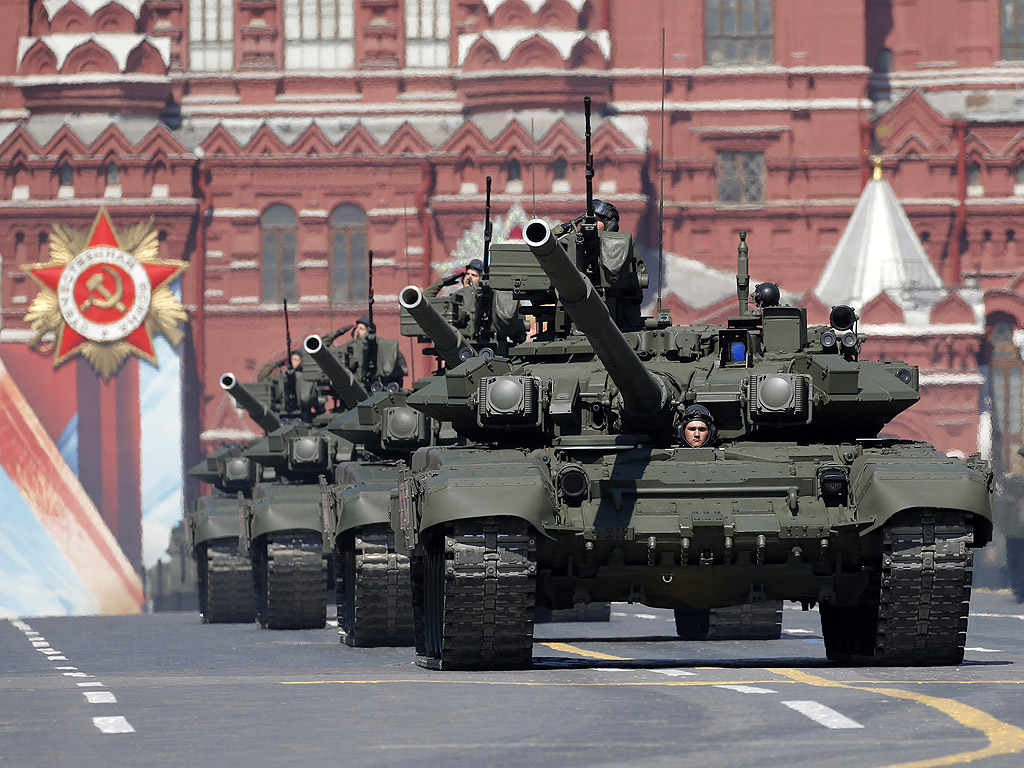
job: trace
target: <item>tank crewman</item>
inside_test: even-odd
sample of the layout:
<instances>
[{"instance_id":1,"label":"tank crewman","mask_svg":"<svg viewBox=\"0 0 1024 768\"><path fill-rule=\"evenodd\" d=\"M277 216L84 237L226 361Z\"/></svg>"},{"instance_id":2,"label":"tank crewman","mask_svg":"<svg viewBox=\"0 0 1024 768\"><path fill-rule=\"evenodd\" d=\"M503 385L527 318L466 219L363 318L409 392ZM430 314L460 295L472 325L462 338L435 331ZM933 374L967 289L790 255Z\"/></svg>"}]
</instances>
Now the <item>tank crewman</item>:
<instances>
[{"instance_id":1,"label":"tank crewman","mask_svg":"<svg viewBox=\"0 0 1024 768\"><path fill-rule=\"evenodd\" d=\"M677 435L688 447L713 446L717 439L717 430L712 416L706 407L695 403L685 409L682 419L677 427Z\"/></svg>"},{"instance_id":2,"label":"tank crewman","mask_svg":"<svg viewBox=\"0 0 1024 768\"><path fill-rule=\"evenodd\" d=\"M353 327L350 340L342 348L342 359L344 363L369 392L375 383L385 387L391 384L402 385L404 378L408 373L408 366L397 340L376 338L376 325L366 316L361 316Z\"/></svg>"},{"instance_id":3,"label":"tank crewman","mask_svg":"<svg viewBox=\"0 0 1024 768\"><path fill-rule=\"evenodd\" d=\"M595 198L593 202L595 218L597 219L597 229L611 232L615 232L619 231L619 214L615 206L611 204Z\"/></svg>"},{"instance_id":4,"label":"tank crewman","mask_svg":"<svg viewBox=\"0 0 1024 768\"><path fill-rule=\"evenodd\" d=\"M472 287L477 285L484 270L483 262L479 259L474 258L467 263L461 272L457 271L449 275L440 278L430 285L424 292L425 296L436 297L444 287L458 284L464 287Z\"/></svg>"}]
</instances>

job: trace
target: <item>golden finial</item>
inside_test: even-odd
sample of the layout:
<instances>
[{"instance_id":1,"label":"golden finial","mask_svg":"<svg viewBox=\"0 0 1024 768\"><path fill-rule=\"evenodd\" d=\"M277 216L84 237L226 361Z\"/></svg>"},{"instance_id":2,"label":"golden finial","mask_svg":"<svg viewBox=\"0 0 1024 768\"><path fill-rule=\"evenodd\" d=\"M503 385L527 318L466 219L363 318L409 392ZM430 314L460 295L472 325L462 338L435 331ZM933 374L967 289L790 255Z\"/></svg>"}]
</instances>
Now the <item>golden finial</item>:
<instances>
[{"instance_id":1,"label":"golden finial","mask_svg":"<svg viewBox=\"0 0 1024 768\"><path fill-rule=\"evenodd\" d=\"M879 156L875 156L872 158L873 168L872 175L872 179L877 181L882 179L882 158Z\"/></svg>"}]
</instances>

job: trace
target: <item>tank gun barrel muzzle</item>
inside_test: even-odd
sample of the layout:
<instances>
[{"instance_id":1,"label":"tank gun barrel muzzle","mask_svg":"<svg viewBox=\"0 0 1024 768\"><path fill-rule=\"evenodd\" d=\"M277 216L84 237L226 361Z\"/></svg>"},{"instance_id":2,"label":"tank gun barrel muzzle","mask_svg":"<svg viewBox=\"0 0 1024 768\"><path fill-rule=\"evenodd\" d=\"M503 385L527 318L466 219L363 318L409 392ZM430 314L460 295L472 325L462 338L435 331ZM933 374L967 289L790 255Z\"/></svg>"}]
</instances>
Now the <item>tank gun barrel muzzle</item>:
<instances>
[{"instance_id":1,"label":"tank gun barrel muzzle","mask_svg":"<svg viewBox=\"0 0 1024 768\"><path fill-rule=\"evenodd\" d=\"M402 289L399 295L399 303L414 318L431 342L437 354L448 368L457 366L466 359L475 355L475 351L466 341L459 331L442 316L423 294L417 286L409 285Z\"/></svg>"},{"instance_id":2,"label":"tank gun barrel muzzle","mask_svg":"<svg viewBox=\"0 0 1024 768\"><path fill-rule=\"evenodd\" d=\"M532 219L524 228L524 239L557 292L561 303L579 330L585 334L621 393L626 410L634 417L650 418L659 414L667 407L668 397L664 385L643 364L624 335L611 318L606 306L588 278L577 269L547 223L540 219ZM653 429L659 429L665 425L652 421L645 421Z\"/></svg>"},{"instance_id":3,"label":"tank gun barrel muzzle","mask_svg":"<svg viewBox=\"0 0 1024 768\"><path fill-rule=\"evenodd\" d=\"M244 409L257 424L268 433L278 429L281 425L279 418L259 401L244 385L239 382L233 373L227 372L220 377L220 385L233 399L240 407Z\"/></svg>"},{"instance_id":4,"label":"tank gun barrel muzzle","mask_svg":"<svg viewBox=\"0 0 1024 768\"><path fill-rule=\"evenodd\" d=\"M322 337L316 334L311 334L303 340L303 349L315 360L330 382L332 388L337 396L348 409L354 407L368 396L366 390L350 371L330 352Z\"/></svg>"}]
</instances>

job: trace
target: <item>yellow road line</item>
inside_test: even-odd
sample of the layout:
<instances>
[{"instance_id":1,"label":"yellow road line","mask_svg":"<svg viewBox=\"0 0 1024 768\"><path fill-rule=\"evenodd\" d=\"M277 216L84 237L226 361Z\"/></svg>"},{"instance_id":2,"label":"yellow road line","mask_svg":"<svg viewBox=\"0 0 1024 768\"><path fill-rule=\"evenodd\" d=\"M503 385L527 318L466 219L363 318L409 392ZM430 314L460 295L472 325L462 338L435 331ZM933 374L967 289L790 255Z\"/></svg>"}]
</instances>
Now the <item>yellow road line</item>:
<instances>
[{"instance_id":1,"label":"yellow road line","mask_svg":"<svg viewBox=\"0 0 1024 768\"><path fill-rule=\"evenodd\" d=\"M766 671L812 686L866 691L900 699L914 701L933 708L947 715L967 728L981 732L989 740L989 745L982 749L915 761L889 765L883 768L932 768L959 764L1001 755L1016 754L1024 751L1024 730L999 720L980 710L952 699L929 696L895 688L875 688L832 681L795 669L768 669Z\"/></svg>"},{"instance_id":2,"label":"yellow road line","mask_svg":"<svg viewBox=\"0 0 1024 768\"><path fill-rule=\"evenodd\" d=\"M321 685L336 684L341 685L392 684L466 685L480 685L522 687L713 687L725 684L740 685L773 684L790 684L796 681L781 681L776 678L768 679L735 680L723 681L698 681L688 680L684 681L669 679L652 681L574 682L528 681L498 680L488 681L480 680L424 678L417 679L365 680L278 681L283 685Z\"/></svg>"},{"instance_id":3,"label":"yellow road line","mask_svg":"<svg viewBox=\"0 0 1024 768\"><path fill-rule=\"evenodd\" d=\"M569 644L556 642L545 642L540 644L556 651L571 653L591 658L610 661L629 661L632 659L583 649Z\"/></svg>"}]
</instances>

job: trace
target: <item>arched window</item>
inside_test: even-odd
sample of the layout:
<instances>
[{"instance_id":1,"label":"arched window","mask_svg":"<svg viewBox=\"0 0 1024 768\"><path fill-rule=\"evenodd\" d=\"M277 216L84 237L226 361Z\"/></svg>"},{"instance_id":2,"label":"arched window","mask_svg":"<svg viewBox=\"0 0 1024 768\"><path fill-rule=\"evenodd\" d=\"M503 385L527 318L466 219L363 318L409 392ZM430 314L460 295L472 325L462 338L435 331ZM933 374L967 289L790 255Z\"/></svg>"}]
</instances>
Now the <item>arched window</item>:
<instances>
[{"instance_id":1,"label":"arched window","mask_svg":"<svg viewBox=\"0 0 1024 768\"><path fill-rule=\"evenodd\" d=\"M705 0L705 62L710 65L736 65L773 63L773 0Z\"/></svg>"},{"instance_id":2,"label":"arched window","mask_svg":"<svg viewBox=\"0 0 1024 768\"><path fill-rule=\"evenodd\" d=\"M406 66L412 68L447 68L449 64L450 15L449 0L405 0L405 12Z\"/></svg>"},{"instance_id":3,"label":"arched window","mask_svg":"<svg viewBox=\"0 0 1024 768\"><path fill-rule=\"evenodd\" d=\"M1017 60L1024 59L1024 0L1001 0L1001 59L1006 60Z\"/></svg>"},{"instance_id":4,"label":"arched window","mask_svg":"<svg viewBox=\"0 0 1024 768\"><path fill-rule=\"evenodd\" d=\"M106 182L104 197L113 197L117 198L121 197L121 186L119 168L116 163L111 163L107 165L105 174Z\"/></svg>"},{"instance_id":5,"label":"arched window","mask_svg":"<svg viewBox=\"0 0 1024 768\"><path fill-rule=\"evenodd\" d=\"M507 172L509 181L521 181L521 167L520 162L516 159L511 159L508 164L508 168Z\"/></svg>"},{"instance_id":6,"label":"arched window","mask_svg":"<svg viewBox=\"0 0 1024 768\"><path fill-rule=\"evenodd\" d=\"M189 0L189 69L193 71L230 71L233 67L234 18L233 19L234 0Z\"/></svg>"},{"instance_id":7,"label":"arched window","mask_svg":"<svg viewBox=\"0 0 1024 768\"><path fill-rule=\"evenodd\" d=\"M282 4L284 19L284 65L287 70L351 70L355 64L355 13L353 0L301 0L297 2L287 2Z\"/></svg>"},{"instance_id":8,"label":"arched window","mask_svg":"<svg viewBox=\"0 0 1024 768\"><path fill-rule=\"evenodd\" d=\"M297 261L297 242L298 230L296 213L289 207L280 203L269 206L261 216L261 243L262 295L263 301L276 303L284 299L292 301L298 300Z\"/></svg>"},{"instance_id":9,"label":"arched window","mask_svg":"<svg viewBox=\"0 0 1024 768\"><path fill-rule=\"evenodd\" d=\"M58 190L57 197L61 199L74 198L75 194L74 185L73 172L71 166L65 162L59 166L57 174L58 176Z\"/></svg>"},{"instance_id":10,"label":"arched window","mask_svg":"<svg viewBox=\"0 0 1024 768\"><path fill-rule=\"evenodd\" d=\"M967 195L971 197L981 197L984 193L984 189L982 181L981 167L977 162L971 162L967 168Z\"/></svg>"},{"instance_id":11,"label":"arched window","mask_svg":"<svg viewBox=\"0 0 1024 768\"><path fill-rule=\"evenodd\" d=\"M341 204L332 211L329 218L329 224L331 236L331 301L338 303L356 302L366 297L367 291L367 235L368 231L365 212L355 204Z\"/></svg>"}]
</instances>

